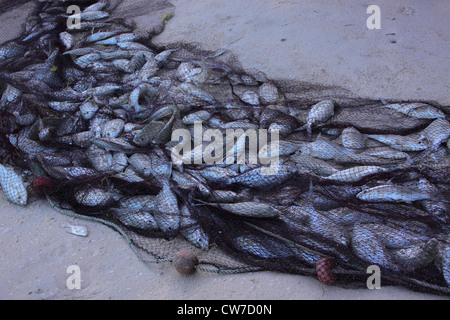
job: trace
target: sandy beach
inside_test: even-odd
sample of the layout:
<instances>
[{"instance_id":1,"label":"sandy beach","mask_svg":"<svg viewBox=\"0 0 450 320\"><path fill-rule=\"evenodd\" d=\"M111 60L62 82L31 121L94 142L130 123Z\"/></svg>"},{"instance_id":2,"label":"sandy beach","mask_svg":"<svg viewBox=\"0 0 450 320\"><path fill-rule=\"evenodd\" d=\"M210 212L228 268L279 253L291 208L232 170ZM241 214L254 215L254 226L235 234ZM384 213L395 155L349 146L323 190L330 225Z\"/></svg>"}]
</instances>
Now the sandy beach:
<instances>
[{"instance_id":1,"label":"sandy beach","mask_svg":"<svg viewBox=\"0 0 450 320\"><path fill-rule=\"evenodd\" d=\"M196 43L200 48L213 51L227 49L237 56L245 68L262 70L271 79L290 79L331 86L339 86L358 96L379 99L432 100L444 105L450 105L449 86L450 58L450 3L443 1L400 0L396 1L381 0L376 3L381 9L381 30L369 30L366 26L368 1L345 1L268 0L225 1L215 0L173 0L156 11L147 9L144 0L113 1L110 6L117 6L114 14L134 20L141 30L153 31L161 27L162 18L169 13L174 16L167 21L164 32L153 39L158 46L169 46L174 43ZM38 200L25 207L10 205L1 194L0 201L0 299L52 299L171 299L175 300L204 299L285 300L356 299L447 299L443 297L419 293L403 288L383 286L378 290L360 289L356 290L323 285L316 278L270 272L259 272L230 275L199 272L191 276L181 276L170 263L153 264L149 266L140 261L120 234L104 225L67 217L53 210L45 200ZM32 3L25 4L0 15L1 25L0 44L20 35L20 27L32 7ZM81 273L81 289L69 290L66 283L69 274L65 272L70 265L79 265ZM88 237L81 237L68 233L67 225L81 225L88 228Z\"/></svg>"}]
</instances>

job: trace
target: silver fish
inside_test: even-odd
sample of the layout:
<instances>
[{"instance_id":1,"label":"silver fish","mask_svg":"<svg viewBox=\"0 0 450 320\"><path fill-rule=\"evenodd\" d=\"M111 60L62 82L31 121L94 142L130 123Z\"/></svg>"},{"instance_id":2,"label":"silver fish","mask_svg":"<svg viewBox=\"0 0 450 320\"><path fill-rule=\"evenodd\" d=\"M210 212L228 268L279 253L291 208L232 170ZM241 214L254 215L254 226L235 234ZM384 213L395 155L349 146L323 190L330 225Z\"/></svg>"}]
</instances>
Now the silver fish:
<instances>
[{"instance_id":1,"label":"silver fish","mask_svg":"<svg viewBox=\"0 0 450 320\"><path fill-rule=\"evenodd\" d=\"M399 151L424 151L427 147L426 143L420 140L420 137L411 136L393 135L388 135L390 134L382 135L370 134L365 136L372 139L373 139L386 144L392 148Z\"/></svg>"},{"instance_id":2,"label":"silver fish","mask_svg":"<svg viewBox=\"0 0 450 320\"><path fill-rule=\"evenodd\" d=\"M389 249L399 249L411 247L430 240L428 236L422 230L421 233L422 234L414 233L402 227L385 225L386 224L374 223L368 223L363 225L364 228L374 233L379 239L383 245L385 247Z\"/></svg>"},{"instance_id":3,"label":"silver fish","mask_svg":"<svg viewBox=\"0 0 450 320\"><path fill-rule=\"evenodd\" d=\"M443 276L446 282L448 287L450 287L450 245L447 243L439 243L438 250L438 252L436 262L436 266L440 269Z\"/></svg>"},{"instance_id":4,"label":"silver fish","mask_svg":"<svg viewBox=\"0 0 450 320\"><path fill-rule=\"evenodd\" d=\"M163 184L162 189L156 198L156 211L154 216L160 229L165 232L175 231L179 229L180 223L180 210L177 198L172 191L170 185L166 180L161 183Z\"/></svg>"},{"instance_id":5,"label":"silver fish","mask_svg":"<svg viewBox=\"0 0 450 320\"><path fill-rule=\"evenodd\" d=\"M364 225L357 224L353 227L352 236L351 234L352 241L351 245L354 253L361 259L369 263L374 264L389 270L398 271L400 270L399 266L394 262L391 256L387 250L382 244L375 233L368 229L364 227Z\"/></svg>"},{"instance_id":6,"label":"silver fish","mask_svg":"<svg viewBox=\"0 0 450 320\"><path fill-rule=\"evenodd\" d=\"M180 84L180 87L185 93L198 99L212 104L216 103L214 98L211 94L204 90L191 83L184 83Z\"/></svg>"},{"instance_id":7,"label":"silver fish","mask_svg":"<svg viewBox=\"0 0 450 320\"><path fill-rule=\"evenodd\" d=\"M54 148L50 148L43 145L36 141L26 138L28 137L23 137L19 136L16 134L12 134L8 135L9 142L15 147L27 154L35 154L44 152L48 153L55 152L58 150Z\"/></svg>"},{"instance_id":8,"label":"silver fish","mask_svg":"<svg viewBox=\"0 0 450 320\"><path fill-rule=\"evenodd\" d=\"M428 104L422 103L400 103L402 104L395 103L397 104L392 104L384 106L386 108L392 109L407 115L411 117L422 119L430 119L445 118L445 114L440 110Z\"/></svg>"},{"instance_id":9,"label":"silver fish","mask_svg":"<svg viewBox=\"0 0 450 320\"><path fill-rule=\"evenodd\" d=\"M342 244L346 246L350 244L350 236L348 233L347 229L337 224L330 219L325 216L312 208L311 207L309 218L309 226L312 231L322 236L331 240Z\"/></svg>"},{"instance_id":10,"label":"silver fish","mask_svg":"<svg viewBox=\"0 0 450 320\"><path fill-rule=\"evenodd\" d=\"M211 117L211 113L205 110L204 110L196 112L192 113L191 113L182 118L182 122L187 125L193 124L196 122L201 122L206 121Z\"/></svg>"},{"instance_id":11,"label":"silver fish","mask_svg":"<svg viewBox=\"0 0 450 320\"><path fill-rule=\"evenodd\" d=\"M117 35L117 31L108 31L106 32L99 32L92 34L85 38L85 41L88 43L97 42L111 37L115 35Z\"/></svg>"},{"instance_id":12,"label":"silver fish","mask_svg":"<svg viewBox=\"0 0 450 320\"><path fill-rule=\"evenodd\" d=\"M156 196L152 195L140 195L136 196L133 196L122 198L120 202L119 203L119 208L128 209L132 211L140 212L142 211L149 212L153 212L157 209L156 202Z\"/></svg>"},{"instance_id":13,"label":"silver fish","mask_svg":"<svg viewBox=\"0 0 450 320\"><path fill-rule=\"evenodd\" d=\"M351 168L339 171L331 175L324 178L326 180L334 181L339 182L356 182L362 179L372 175L377 174L388 172L388 169L382 167L376 166L357 166Z\"/></svg>"},{"instance_id":14,"label":"silver fish","mask_svg":"<svg viewBox=\"0 0 450 320\"><path fill-rule=\"evenodd\" d=\"M413 270L425 267L431 263L435 258L438 252L438 241L435 239L430 239L429 241L425 242L405 248L393 250L392 255L394 261L398 264L402 266L408 271L413 271Z\"/></svg>"},{"instance_id":15,"label":"silver fish","mask_svg":"<svg viewBox=\"0 0 450 320\"><path fill-rule=\"evenodd\" d=\"M209 247L210 241L208 234L201 228L195 220L191 218L191 215L189 210L184 204L181 209L181 213L182 215L180 221L180 226L181 230L180 233L191 243L195 246L201 249L206 249Z\"/></svg>"},{"instance_id":16,"label":"silver fish","mask_svg":"<svg viewBox=\"0 0 450 320\"><path fill-rule=\"evenodd\" d=\"M138 211L132 210L128 208L112 208L108 211L127 227L135 228L143 230L157 230L159 229L155 219L151 213L146 211Z\"/></svg>"},{"instance_id":17,"label":"silver fish","mask_svg":"<svg viewBox=\"0 0 450 320\"><path fill-rule=\"evenodd\" d=\"M88 53L90 54L83 55L80 57L74 60L74 63L78 66L83 69L87 68L92 63L101 59L101 57L99 53Z\"/></svg>"},{"instance_id":18,"label":"silver fish","mask_svg":"<svg viewBox=\"0 0 450 320\"><path fill-rule=\"evenodd\" d=\"M259 97L257 93L251 90L246 90L240 95L240 99L244 102L251 105L255 106L259 105Z\"/></svg>"},{"instance_id":19,"label":"silver fish","mask_svg":"<svg viewBox=\"0 0 450 320\"><path fill-rule=\"evenodd\" d=\"M102 124L101 129L101 136L104 138L116 138L122 134L124 128L125 122L121 119L113 119Z\"/></svg>"},{"instance_id":20,"label":"silver fish","mask_svg":"<svg viewBox=\"0 0 450 320\"><path fill-rule=\"evenodd\" d=\"M201 170L187 170L187 172L189 172L195 175L199 175L203 177L205 179L211 182L218 183L225 181L227 179L237 176L237 173L234 171L226 168L218 167L212 166L214 167L207 167Z\"/></svg>"},{"instance_id":21,"label":"silver fish","mask_svg":"<svg viewBox=\"0 0 450 320\"><path fill-rule=\"evenodd\" d=\"M136 42L124 41L122 42L118 42L117 45L118 46L122 49L127 50L135 50L152 52L152 50L146 46L142 44Z\"/></svg>"},{"instance_id":22,"label":"silver fish","mask_svg":"<svg viewBox=\"0 0 450 320\"><path fill-rule=\"evenodd\" d=\"M241 202L237 203L209 203L209 204L223 209L237 215L249 217L260 218L276 218L280 216L281 212L274 207L269 205L265 203L253 202Z\"/></svg>"},{"instance_id":23,"label":"silver fish","mask_svg":"<svg viewBox=\"0 0 450 320\"><path fill-rule=\"evenodd\" d=\"M98 206L103 207L108 206L112 204L119 199L118 194L113 192L107 191L100 188L88 187L83 189L82 189L75 193L75 198L78 203L84 206L91 207L96 207Z\"/></svg>"},{"instance_id":24,"label":"silver fish","mask_svg":"<svg viewBox=\"0 0 450 320\"><path fill-rule=\"evenodd\" d=\"M332 160L340 156L352 153L352 151L340 146L333 142L326 140L322 138L318 138L316 141L303 145L300 149L302 155L308 155L312 157L324 160Z\"/></svg>"},{"instance_id":25,"label":"silver fish","mask_svg":"<svg viewBox=\"0 0 450 320\"><path fill-rule=\"evenodd\" d=\"M81 116L86 120L89 120L93 118L99 109L99 106L93 102L91 101L87 101L81 105L79 109L80 109Z\"/></svg>"},{"instance_id":26,"label":"silver fish","mask_svg":"<svg viewBox=\"0 0 450 320\"><path fill-rule=\"evenodd\" d=\"M363 149L365 144L365 138L356 128L350 127L343 130L341 135L342 141L343 146L350 149Z\"/></svg>"},{"instance_id":27,"label":"silver fish","mask_svg":"<svg viewBox=\"0 0 450 320\"><path fill-rule=\"evenodd\" d=\"M298 165L297 167L299 171L306 170L310 172L314 173L320 176L329 176L338 172L338 170L327 162L307 155L303 155L298 152L289 158Z\"/></svg>"},{"instance_id":28,"label":"silver fish","mask_svg":"<svg viewBox=\"0 0 450 320\"><path fill-rule=\"evenodd\" d=\"M246 187L255 188L261 189L274 187L281 184L291 178L295 174L296 170L292 165L280 165L275 169L277 173L273 174L262 174L265 172L261 170L268 169L268 168L261 167L247 171L234 177L231 177L225 180L225 184L239 184Z\"/></svg>"},{"instance_id":29,"label":"silver fish","mask_svg":"<svg viewBox=\"0 0 450 320\"><path fill-rule=\"evenodd\" d=\"M254 235L248 235L244 236L239 236L233 239L234 244L238 249L263 259L270 259L288 257L293 256L294 252L288 247L282 243L271 238L267 239L263 239Z\"/></svg>"},{"instance_id":30,"label":"silver fish","mask_svg":"<svg viewBox=\"0 0 450 320\"><path fill-rule=\"evenodd\" d=\"M371 156L374 156L379 158L396 160L409 159L409 155L407 153L386 147L377 147L379 148L374 148L366 151L365 153L366 153Z\"/></svg>"},{"instance_id":31,"label":"silver fish","mask_svg":"<svg viewBox=\"0 0 450 320\"><path fill-rule=\"evenodd\" d=\"M306 120L306 124L298 130L302 130L306 128L309 136L311 136L312 132L312 126L318 123L322 123L328 120L334 115L335 105L334 101L330 100L325 100L327 101L322 101L312 106Z\"/></svg>"},{"instance_id":32,"label":"silver fish","mask_svg":"<svg viewBox=\"0 0 450 320\"><path fill-rule=\"evenodd\" d=\"M84 12L101 11L106 7L107 3L106 1L101 1L96 3L95 3L85 8L83 11Z\"/></svg>"},{"instance_id":33,"label":"silver fish","mask_svg":"<svg viewBox=\"0 0 450 320\"><path fill-rule=\"evenodd\" d=\"M373 188L369 188L357 194L355 197L363 201L370 202L402 202L411 203L415 201L428 200L433 199L432 195L403 187L395 185L381 185Z\"/></svg>"},{"instance_id":34,"label":"silver fish","mask_svg":"<svg viewBox=\"0 0 450 320\"><path fill-rule=\"evenodd\" d=\"M137 40L141 37L136 33L122 33L124 34L116 35L112 35L109 37L105 38L105 40L101 39L99 39L103 41L97 41L96 44L107 45L116 45L120 43L127 42L132 42Z\"/></svg>"},{"instance_id":35,"label":"silver fish","mask_svg":"<svg viewBox=\"0 0 450 320\"><path fill-rule=\"evenodd\" d=\"M11 168L6 167L0 164L0 184L7 199L13 203L19 205L26 206L28 199L28 194L23 181L21 177Z\"/></svg>"},{"instance_id":36,"label":"silver fish","mask_svg":"<svg viewBox=\"0 0 450 320\"><path fill-rule=\"evenodd\" d=\"M132 153L137 152L140 150L138 148L132 145L123 139L121 138L97 138L92 141L96 146L97 146L106 150L113 151L128 153Z\"/></svg>"},{"instance_id":37,"label":"silver fish","mask_svg":"<svg viewBox=\"0 0 450 320\"><path fill-rule=\"evenodd\" d=\"M94 145L91 145L87 152L88 159L89 159L92 165L96 170L101 171L107 172L107 171L111 170L112 162L113 158L111 153L110 152L98 147Z\"/></svg>"},{"instance_id":38,"label":"silver fish","mask_svg":"<svg viewBox=\"0 0 450 320\"><path fill-rule=\"evenodd\" d=\"M74 44L74 38L70 33L66 32L62 32L61 34L60 32L60 40L66 49L71 49Z\"/></svg>"},{"instance_id":39,"label":"silver fish","mask_svg":"<svg viewBox=\"0 0 450 320\"><path fill-rule=\"evenodd\" d=\"M259 100L260 98L261 103L266 104L272 104L277 103L280 97L279 96L279 92L277 88L277 87L270 83L265 83L259 87L258 90Z\"/></svg>"},{"instance_id":40,"label":"silver fish","mask_svg":"<svg viewBox=\"0 0 450 320\"><path fill-rule=\"evenodd\" d=\"M112 161L112 165L111 170L114 172L119 173L124 171L128 164L128 158L125 153L119 152L117 152L113 154Z\"/></svg>"},{"instance_id":41,"label":"silver fish","mask_svg":"<svg viewBox=\"0 0 450 320\"><path fill-rule=\"evenodd\" d=\"M103 11L89 11L85 12L82 12L79 16L80 20L83 21L94 21L104 19L110 16L109 15L107 12Z\"/></svg>"},{"instance_id":42,"label":"silver fish","mask_svg":"<svg viewBox=\"0 0 450 320\"><path fill-rule=\"evenodd\" d=\"M423 131L421 135L421 139L426 139L432 151L436 151L441 144L447 141L450 137L450 124L447 120L443 119L436 119L427 127Z\"/></svg>"},{"instance_id":43,"label":"silver fish","mask_svg":"<svg viewBox=\"0 0 450 320\"><path fill-rule=\"evenodd\" d=\"M394 159L389 159L389 158L373 156L366 153L361 153L357 154L349 154L338 157L334 160L338 163L343 164L352 164L367 165L376 166L396 164L403 161L401 161Z\"/></svg>"}]
</instances>

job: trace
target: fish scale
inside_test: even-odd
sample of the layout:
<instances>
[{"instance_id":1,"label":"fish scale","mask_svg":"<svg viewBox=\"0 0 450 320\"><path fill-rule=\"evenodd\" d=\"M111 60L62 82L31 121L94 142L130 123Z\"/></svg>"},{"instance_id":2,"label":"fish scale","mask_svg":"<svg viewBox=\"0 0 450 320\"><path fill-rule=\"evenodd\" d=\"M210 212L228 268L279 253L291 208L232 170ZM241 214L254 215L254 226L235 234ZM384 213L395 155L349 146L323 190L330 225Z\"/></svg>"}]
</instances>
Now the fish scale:
<instances>
[{"instance_id":1,"label":"fish scale","mask_svg":"<svg viewBox=\"0 0 450 320\"><path fill-rule=\"evenodd\" d=\"M371 188L370 188L363 191L356 195L358 199L369 202L402 202L411 203L415 201L426 200L432 199L431 195L427 193L424 193L407 188L395 185L383 185Z\"/></svg>"},{"instance_id":2,"label":"fish scale","mask_svg":"<svg viewBox=\"0 0 450 320\"><path fill-rule=\"evenodd\" d=\"M430 149L435 151L443 143L449 139L450 135L450 124L447 120L443 119L435 119L429 126L424 129L422 133L422 137L426 139L430 145Z\"/></svg>"},{"instance_id":3,"label":"fish scale","mask_svg":"<svg viewBox=\"0 0 450 320\"><path fill-rule=\"evenodd\" d=\"M348 169L342 170L324 178L326 180L334 181L339 182L356 182L366 177L376 174L384 173L388 171L388 169L382 167L376 166L359 166L353 167Z\"/></svg>"},{"instance_id":4,"label":"fish scale","mask_svg":"<svg viewBox=\"0 0 450 320\"><path fill-rule=\"evenodd\" d=\"M4 193L8 200L15 204L21 205L23 206L27 204L28 194L23 181L21 177L11 168L6 167L0 164L0 184Z\"/></svg>"}]
</instances>

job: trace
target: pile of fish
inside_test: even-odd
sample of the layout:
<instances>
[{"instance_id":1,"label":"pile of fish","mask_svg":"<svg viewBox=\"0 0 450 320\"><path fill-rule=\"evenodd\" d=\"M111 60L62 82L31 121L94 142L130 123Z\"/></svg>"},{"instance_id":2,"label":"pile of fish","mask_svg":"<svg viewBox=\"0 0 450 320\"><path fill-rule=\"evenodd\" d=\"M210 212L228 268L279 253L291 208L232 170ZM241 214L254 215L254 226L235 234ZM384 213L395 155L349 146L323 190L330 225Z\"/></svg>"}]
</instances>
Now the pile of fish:
<instances>
[{"instance_id":1,"label":"pile of fish","mask_svg":"<svg viewBox=\"0 0 450 320\"><path fill-rule=\"evenodd\" d=\"M1 80L4 87L0 102L2 159L0 182L5 196L13 203L26 206L30 193L50 195L79 214L105 217L141 234L169 239L182 236L200 251L216 246L250 264L268 269L294 272L303 267L313 268L321 257L331 257L341 270L362 270L369 265L377 265L388 274L397 275L398 279L416 279L450 289L450 257L449 216L450 128L449 117L438 104L412 101L370 101L351 106L341 99L296 99L294 94L266 77L237 70L220 60L223 52L196 57L185 48L155 48L150 39L108 13L108 2L38 0L35 15L29 17L22 37L0 47ZM258 143L258 163L218 161L212 164L194 161L206 153L212 141L210 134L223 139L221 155L233 157L241 151L248 155L252 152L244 139L226 145L227 133L238 132L237 138L254 131ZM189 133L193 150L181 156L182 162L173 161L173 150L181 141L172 139L175 132ZM67 7L75 3L81 8L79 28L67 27ZM275 161L277 165L272 175L262 171ZM24 187L31 178L34 189Z\"/></svg>"}]
</instances>

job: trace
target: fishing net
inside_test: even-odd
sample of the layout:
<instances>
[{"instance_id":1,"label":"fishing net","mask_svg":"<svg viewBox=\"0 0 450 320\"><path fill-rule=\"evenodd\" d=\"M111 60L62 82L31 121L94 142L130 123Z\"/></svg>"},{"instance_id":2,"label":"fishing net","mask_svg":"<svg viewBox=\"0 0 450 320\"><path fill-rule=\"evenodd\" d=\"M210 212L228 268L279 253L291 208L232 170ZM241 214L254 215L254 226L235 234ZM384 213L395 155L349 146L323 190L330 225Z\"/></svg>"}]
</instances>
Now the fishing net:
<instances>
[{"instance_id":1,"label":"fishing net","mask_svg":"<svg viewBox=\"0 0 450 320\"><path fill-rule=\"evenodd\" d=\"M152 37L161 32L170 16L160 16L170 5L164 1L154 1L155 25L151 33L143 34L124 18L114 15L115 2L73 1L40 1L36 2L35 12L28 18L22 37L0 46L1 82L1 185L7 198L16 203L22 181L12 174L20 173L26 186L29 200L39 198L47 199L55 209L64 214L105 224L121 233L142 260L148 263L171 262L180 251L189 250L197 256L196 270L223 273L233 273L265 270L314 276L324 283L350 287L366 287L368 266L379 267L383 284L403 286L418 291L446 295L450 293L450 249L448 204L450 161L448 143L450 128L445 108L431 101L381 101L357 97L344 89L300 82L271 79L257 70L248 70L228 51L205 52L193 45L178 43L162 48L152 44ZM67 7L75 3L81 10L79 28L69 29ZM173 159L173 150L182 143L195 147L192 153L184 149ZM277 160L277 170L267 175L261 173ZM233 161L204 162L205 153L218 161L230 157ZM226 130L243 130L226 145L228 134L237 133ZM249 161L256 153L251 144L257 141L257 162ZM207 148L213 141L219 143L214 150ZM187 140L179 136L175 132L189 134ZM272 142L278 149L268 148Z\"/></svg>"}]
</instances>

